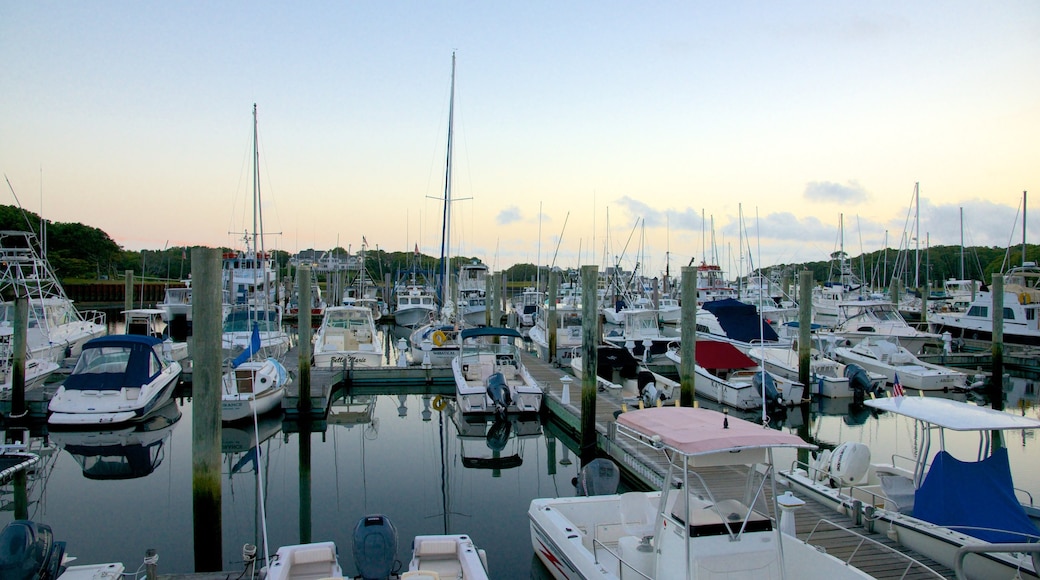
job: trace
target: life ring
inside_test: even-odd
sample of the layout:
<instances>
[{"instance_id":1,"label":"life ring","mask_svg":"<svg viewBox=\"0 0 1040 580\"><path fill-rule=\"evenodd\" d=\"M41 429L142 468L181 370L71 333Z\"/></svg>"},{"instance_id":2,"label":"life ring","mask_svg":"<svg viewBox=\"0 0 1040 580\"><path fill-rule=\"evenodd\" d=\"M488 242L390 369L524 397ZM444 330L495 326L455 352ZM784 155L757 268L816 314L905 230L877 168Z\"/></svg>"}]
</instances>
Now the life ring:
<instances>
[{"instance_id":1,"label":"life ring","mask_svg":"<svg viewBox=\"0 0 1040 580\"><path fill-rule=\"evenodd\" d=\"M444 410L447 405L447 401L443 399L439 394L433 400L431 405L434 410L439 412Z\"/></svg>"},{"instance_id":2,"label":"life ring","mask_svg":"<svg viewBox=\"0 0 1040 580\"><path fill-rule=\"evenodd\" d=\"M432 335L432 341L434 345L439 347L444 345L447 340L447 335L441 330L436 330Z\"/></svg>"}]
</instances>

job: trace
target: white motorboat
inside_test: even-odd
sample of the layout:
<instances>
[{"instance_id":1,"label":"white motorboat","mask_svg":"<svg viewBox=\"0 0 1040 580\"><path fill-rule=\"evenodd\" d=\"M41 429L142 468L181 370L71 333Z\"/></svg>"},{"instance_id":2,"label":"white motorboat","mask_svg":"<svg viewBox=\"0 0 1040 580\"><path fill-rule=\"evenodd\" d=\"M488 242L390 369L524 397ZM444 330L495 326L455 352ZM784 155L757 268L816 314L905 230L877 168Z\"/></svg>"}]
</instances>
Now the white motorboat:
<instances>
[{"instance_id":1,"label":"white motorboat","mask_svg":"<svg viewBox=\"0 0 1040 580\"><path fill-rule=\"evenodd\" d=\"M856 398L861 400L871 394L875 396L883 395L886 378L883 374L868 371L854 364L847 365L828 357L819 348L811 348L809 359L810 382L808 394L831 398ZM769 373L795 381L799 378L799 357L798 346L795 342L790 347L786 346L754 347L747 350L748 356L763 366Z\"/></svg>"},{"instance_id":2,"label":"white motorboat","mask_svg":"<svg viewBox=\"0 0 1040 580\"><path fill-rule=\"evenodd\" d=\"M962 372L922 361L894 340L878 337L868 337L852 345L846 341L834 346L831 353L835 359L847 365L855 364L870 372L884 375L888 383L894 384L897 380L903 387L921 390L961 390L969 387L967 375Z\"/></svg>"},{"instance_id":3,"label":"white motorboat","mask_svg":"<svg viewBox=\"0 0 1040 580\"><path fill-rule=\"evenodd\" d=\"M55 541L52 529L48 525L25 519L18 519L7 523L0 532L0 544L6 548L0 558L0 576L16 580L31 579L94 580L113 580L121 578L126 567L121 563L114 562L110 563L69 566L68 563L77 559L66 554L66 541Z\"/></svg>"},{"instance_id":4,"label":"white motorboat","mask_svg":"<svg viewBox=\"0 0 1040 580\"><path fill-rule=\"evenodd\" d=\"M1040 341L1040 270L1034 263L1028 263L1024 266L1012 269L1004 276L1003 323L1003 339L1005 343L1038 346ZM929 315L930 328L938 333L949 332L953 338L986 341L992 340L993 322L993 292L987 289L978 291L965 312L937 312Z\"/></svg>"},{"instance_id":5,"label":"white motorboat","mask_svg":"<svg viewBox=\"0 0 1040 580\"><path fill-rule=\"evenodd\" d=\"M105 313L97 311L78 311L68 298L46 259L35 249L39 244L34 233L23 231L0 231L0 293L4 296L20 296L28 298L26 341L26 358L52 361L61 364L75 362L84 343L91 339L105 335L107 330ZM13 327L15 315L15 301L0 302L0 361L0 373L10 373L10 358L13 354Z\"/></svg>"},{"instance_id":6,"label":"white motorboat","mask_svg":"<svg viewBox=\"0 0 1040 580\"><path fill-rule=\"evenodd\" d=\"M53 361L33 358L26 358L24 365L24 387L27 391L32 388L42 385L61 368L59 364ZM12 389L13 381L13 372L9 371L3 371L2 374L6 377L0 387L0 393L8 392ZM3 365L5 359L0 358L0 365Z\"/></svg>"},{"instance_id":7,"label":"white motorboat","mask_svg":"<svg viewBox=\"0 0 1040 580\"><path fill-rule=\"evenodd\" d=\"M188 344L184 341L175 341L166 331L170 326L162 321L163 313L162 309L139 308L123 311L126 333L150 336L163 339L163 351L168 359L180 362L187 358L188 352Z\"/></svg>"},{"instance_id":8,"label":"white motorboat","mask_svg":"<svg viewBox=\"0 0 1040 580\"><path fill-rule=\"evenodd\" d=\"M462 330L459 355L451 362L456 385L456 399L462 413L537 413L541 408L543 391L541 387L522 362L521 353L516 341L522 338L519 332L514 329L498 327L482 327Z\"/></svg>"},{"instance_id":9,"label":"white motorboat","mask_svg":"<svg viewBox=\"0 0 1040 580\"><path fill-rule=\"evenodd\" d=\"M260 360L245 360L222 375L222 391L221 418L223 422L231 422L262 415L280 408L281 402L284 398L286 388L291 379L285 367L273 357Z\"/></svg>"},{"instance_id":10,"label":"white motorboat","mask_svg":"<svg viewBox=\"0 0 1040 580\"><path fill-rule=\"evenodd\" d=\"M695 350L696 394L725 405L741 410L760 409L764 406L775 409L800 403L804 395L803 384L764 371L761 366L730 343L716 340L698 339ZM664 355L680 367L682 358L679 347L675 346Z\"/></svg>"},{"instance_id":11,"label":"white motorboat","mask_svg":"<svg viewBox=\"0 0 1040 580\"><path fill-rule=\"evenodd\" d=\"M867 574L788 533L783 533L770 514L780 514L773 477L773 450L780 448L814 448L797 437L709 409L665 406L621 413L616 422L618 443L645 448L668 464L663 490L582 497L543 498L532 500L529 510L533 551L557 580L641 578L653 579L702 577L793 578L870 578ZM728 468L747 477L746 485L710 489L700 471L719 467Z\"/></svg>"},{"instance_id":12,"label":"white motorboat","mask_svg":"<svg viewBox=\"0 0 1040 580\"><path fill-rule=\"evenodd\" d=\"M1037 578L1038 555L1035 542L1031 557L1020 545L1040 540L1040 510L1030 501L1023 503L1017 500L1006 449L998 443L997 433L1040 429L1040 420L938 397L903 396L864 401L870 408L903 416L912 421L914 434L918 434L916 458L893 457L893 463L871 463L870 448L861 443L845 442L832 452L824 451L807 463L797 462L779 474L796 491L845 512L862 509L861 514L876 532L884 533L904 546L955 570L959 552L968 552L962 562L964 577L980 579L1022 577ZM956 432L976 432L980 440L975 459L955 459L946 447L947 437L954 437ZM906 459L895 466L894 459Z\"/></svg>"},{"instance_id":13,"label":"white motorboat","mask_svg":"<svg viewBox=\"0 0 1040 580\"><path fill-rule=\"evenodd\" d=\"M563 365L569 364L572 358L579 356L582 344L582 308L580 304L558 303L555 308L556 324L556 361ZM546 304L537 305L534 317L534 323L528 331L528 335L538 354L542 360L547 360L549 349L549 326L550 310Z\"/></svg>"},{"instance_id":14,"label":"white motorboat","mask_svg":"<svg viewBox=\"0 0 1040 580\"><path fill-rule=\"evenodd\" d=\"M487 265L474 258L471 262L461 265L459 270L457 290L458 294L457 312L466 325L471 326L486 325L486 320L488 307L486 292L486 287L489 269Z\"/></svg>"},{"instance_id":15,"label":"white motorboat","mask_svg":"<svg viewBox=\"0 0 1040 580\"><path fill-rule=\"evenodd\" d=\"M313 355L314 368L371 367L382 366L383 357L377 332L371 310L365 306L333 306L325 308L321 324L315 336Z\"/></svg>"},{"instance_id":16,"label":"white motorboat","mask_svg":"<svg viewBox=\"0 0 1040 580\"><path fill-rule=\"evenodd\" d=\"M424 285L412 283L400 288L396 291L396 307L394 311L394 320L396 325L409 328L413 328L433 319L436 314L436 298L431 289Z\"/></svg>"},{"instance_id":17,"label":"white motorboat","mask_svg":"<svg viewBox=\"0 0 1040 580\"><path fill-rule=\"evenodd\" d=\"M110 335L93 339L83 345L79 361L71 374L57 390L50 402L48 424L53 425L84 426L99 426L144 420L170 399L183 370L180 363L166 359L162 349L162 341L154 337L134 335Z\"/></svg>"},{"instance_id":18,"label":"white motorboat","mask_svg":"<svg viewBox=\"0 0 1040 580\"><path fill-rule=\"evenodd\" d=\"M535 324L535 315L537 308L545 302L545 292L536 291L534 287L525 287L521 293L514 298L513 303L513 310L518 313L519 323L521 326L530 327Z\"/></svg>"},{"instance_id":19,"label":"white motorboat","mask_svg":"<svg viewBox=\"0 0 1040 580\"><path fill-rule=\"evenodd\" d=\"M408 341L409 351L412 364L441 368L448 368L454 358L458 356L459 350L459 329L453 324L442 322L432 322L418 327L410 333Z\"/></svg>"},{"instance_id":20,"label":"white motorboat","mask_svg":"<svg viewBox=\"0 0 1040 580\"><path fill-rule=\"evenodd\" d=\"M922 331L910 326L891 302L883 300L851 300L838 303L838 323L833 329L833 333L855 342L865 338L889 337L898 339L898 343L913 353L920 353L926 345L941 345L942 337L938 334Z\"/></svg>"},{"instance_id":21,"label":"white motorboat","mask_svg":"<svg viewBox=\"0 0 1040 580\"><path fill-rule=\"evenodd\" d=\"M666 297L661 297L658 301L657 308L660 322L666 324L671 324L676 325L680 323L681 319L681 306L678 299Z\"/></svg>"},{"instance_id":22,"label":"white motorboat","mask_svg":"<svg viewBox=\"0 0 1040 580\"><path fill-rule=\"evenodd\" d=\"M446 535L417 535L413 540L412 555L407 571L401 575L402 580L436 580L453 578L463 580L485 580L489 579L485 551L476 547L468 535Z\"/></svg>"},{"instance_id":23,"label":"white motorboat","mask_svg":"<svg viewBox=\"0 0 1040 580\"><path fill-rule=\"evenodd\" d=\"M679 340L678 336L668 336L661 330L657 309L647 308L645 309L627 309L620 312L624 322L623 326L619 329L614 329L604 334L603 341L608 344L625 348L638 360L645 366L652 370L671 370L672 364L661 356L668 351L670 345L674 344Z\"/></svg>"}]
</instances>

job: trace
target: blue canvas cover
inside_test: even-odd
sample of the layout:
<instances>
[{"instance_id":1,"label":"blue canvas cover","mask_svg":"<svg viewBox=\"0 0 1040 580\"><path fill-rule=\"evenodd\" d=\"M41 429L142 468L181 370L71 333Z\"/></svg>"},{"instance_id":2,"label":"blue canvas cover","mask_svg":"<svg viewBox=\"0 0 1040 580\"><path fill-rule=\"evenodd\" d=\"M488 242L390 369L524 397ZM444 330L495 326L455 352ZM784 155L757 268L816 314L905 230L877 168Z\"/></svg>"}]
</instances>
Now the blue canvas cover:
<instances>
[{"instance_id":1,"label":"blue canvas cover","mask_svg":"<svg viewBox=\"0 0 1040 580\"><path fill-rule=\"evenodd\" d=\"M1033 524L1015 496L1006 448L997 448L991 456L979 462L961 462L945 451L940 451L933 460L930 470L915 495L913 516L922 520L954 529L986 541L996 543L1012 543L1034 541L1033 537L1020 534L1040 535L1040 530ZM962 529L958 526L999 529L1007 532Z\"/></svg>"},{"instance_id":2,"label":"blue canvas cover","mask_svg":"<svg viewBox=\"0 0 1040 580\"><path fill-rule=\"evenodd\" d=\"M159 373L149 374L153 367L158 369L160 365L151 365L152 357L156 357L153 347L162 341L154 337L135 335L110 335L93 339L84 344L81 359L92 357L91 351L98 349L121 349L129 352L125 368L120 372L94 372L89 365L81 369L78 364L76 369L66 380L63 386L67 390L118 390L124 387L139 387L151 381Z\"/></svg>"},{"instance_id":3,"label":"blue canvas cover","mask_svg":"<svg viewBox=\"0 0 1040 580\"><path fill-rule=\"evenodd\" d=\"M756 307L733 299L724 299L704 302L703 308L715 315L729 339L745 342L757 341L761 339L768 342L777 342L780 338L769 324L761 323Z\"/></svg>"}]
</instances>

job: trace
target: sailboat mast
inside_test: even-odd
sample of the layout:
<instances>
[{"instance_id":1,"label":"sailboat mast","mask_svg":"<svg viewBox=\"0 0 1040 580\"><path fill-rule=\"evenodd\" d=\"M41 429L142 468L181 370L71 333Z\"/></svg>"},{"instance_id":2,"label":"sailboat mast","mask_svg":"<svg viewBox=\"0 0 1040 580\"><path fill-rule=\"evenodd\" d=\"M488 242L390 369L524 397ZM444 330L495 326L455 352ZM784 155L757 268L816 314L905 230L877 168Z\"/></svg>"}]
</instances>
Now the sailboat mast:
<instances>
[{"instance_id":1,"label":"sailboat mast","mask_svg":"<svg viewBox=\"0 0 1040 580\"><path fill-rule=\"evenodd\" d=\"M442 308L448 295L447 288L449 281L449 262L447 258L447 248L449 248L451 201L453 130L453 117L455 82L455 65L456 59L454 51L452 57L448 128L447 138L445 182L441 253L442 275L438 308Z\"/></svg>"},{"instance_id":2,"label":"sailboat mast","mask_svg":"<svg viewBox=\"0 0 1040 580\"><path fill-rule=\"evenodd\" d=\"M915 226L914 230L915 248L915 272L914 287L919 289L920 250L919 252L919 182L915 182L914 196L915 216Z\"/></svg>"},{"instance_id":3,"label":"sailboat mast","mask_svg":"<svg viewBox=\"0 0 1040 580\"><path fill-rule=\"evenodd\" d=\"M1026 219L1027 197L1027 192L1023 190L1023 220L1022 243L1022 266L1024 267L1026 264Z\"/></svg>"},{"instance_id":4,"label":"sailboat mast","mask_svg":"<svg viewBox=\"0 0 1040 580\"><path fill-rule=\"evenodd\" d=\"M253 255L248 258L252 264L253 280L254 292L260 281L257 278L258 274L262 276L261 272L258 268L260 257L258 252L259 248L258 224L260 223L259 206L260 206L259 191L260 184L259 175L258 130L257 106L254 102L253 109L254 130L253 135L253 229L252 251ZM258 310L253 308L254 317L258 317ZM264 301L266 305L266 288L264 288Z\"/></svg>"}]
</instances>

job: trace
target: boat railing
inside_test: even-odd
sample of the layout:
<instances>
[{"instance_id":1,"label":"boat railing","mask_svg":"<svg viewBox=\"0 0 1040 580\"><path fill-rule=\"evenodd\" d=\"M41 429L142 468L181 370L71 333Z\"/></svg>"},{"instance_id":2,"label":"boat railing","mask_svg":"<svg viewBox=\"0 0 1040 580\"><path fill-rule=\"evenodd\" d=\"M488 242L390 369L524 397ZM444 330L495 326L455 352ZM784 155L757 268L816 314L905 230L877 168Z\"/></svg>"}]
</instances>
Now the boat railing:
<instances>
[{"instance_id":1,"label":"boat railing","mask_svg":"<svg viewBox=\"0 0 1040 580\"><path fill-rule=\"evenodd\" d=\"M600 564L599 557L599 552L596 548L601 548L618 560L620 576L626 578L630 576L623 571L627 570L647 580L652 580L652 578L636 568L621 557L621 555L613 550L603 542L594 537L592 540L594 547L593 552L595 556L594 560L596 564Z\"/></svg>"},{"instance_id":2,"label":"boat railing","mask_svg":"<svg viewBox=\"0 0 1040 580\"><path fill-rule=\"evenodd\" d=\"M956 578L961 579L967 578L963 568L964 560L968 554L989 553L997 552L1002 553L1028 553L1032 554L1034 569L1037 569L1040 562L1040 543L1032 543L985 544L977 545L965 545L958 548L955 555L954 570Z\"/></svg>"},{"instance_id":3,"label":"boat railing","mask_svg":"<svg viewBox=\"0 0 1040 580\"><path fill-rule=\"evenodd\" d=\"M857 567L856 560L857 556L861 556L865 560L871 558L871 553L885 553L907 563L900 577L903 578L910 577L912 570L914 577L924 577L945 578L942 574L918 560L893 548L858 533L830 520L824 518L819 520L805 539L806 543L822 549L831 555L844 561L846 565ZM818 533L831 535L831 529L855 538L859 541L850 549L847 555L839 555L834 547L829 550L818 544L812 544L813 536Z\"/></svg>"},{"instance_id":4,"label":"boat railing","mask_svg":"<svg viewBox=\"0 0 1040 580\"><path fill-rule=\"evenodd\" d=\"M86 322L98 325L105 326L106 324L106 313L102 311L94 310L81 311L81 318Z\"/></svg>"},{"instance_id":5,"label":"boat railing","mask_svg":"<svg viewBox=\"0 0 1040 580\"><path fill-rule=\"evenodd\" d=\"M812 464L796 460L792 462L790 473L803 469L811 480L821 482L830 480L831 486L837 493L840 504L838 511L857 518L856 512L862 510L864 506L882 507L887 503L892 505L898 511L899 507L896 501L882 493L856 484L833 486L836 480L832 479L830 473ZM850 500L841 500L842 497L853 498ZM861 505L855 506L858 501Z\"/></svg>"}]
</instances>

